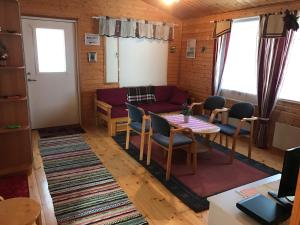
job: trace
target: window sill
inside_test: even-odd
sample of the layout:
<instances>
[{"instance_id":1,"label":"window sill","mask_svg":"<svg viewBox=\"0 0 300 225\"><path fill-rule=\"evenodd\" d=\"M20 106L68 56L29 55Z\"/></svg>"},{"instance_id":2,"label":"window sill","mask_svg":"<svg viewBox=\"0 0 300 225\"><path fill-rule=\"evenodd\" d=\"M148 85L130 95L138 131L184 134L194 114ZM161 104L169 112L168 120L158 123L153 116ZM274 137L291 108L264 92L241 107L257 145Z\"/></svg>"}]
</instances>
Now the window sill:
<instances>
[{"instance_id":1,"label":"window sill","mask_svg":"<svg viewBox=\"0 0 300 225\"><path fill-rule=\"evenodd\" d=\"M235 102L239 102L243 101L252 103L256 108L258 106L256 98L256 95L249 94L236 91L226 90L222 90L221 93L221 95L225 97L227 100ZM300 106L300 101L297 101L285 99L279 99L277 103L277 105L283 105L281 106L289 105Z\"/></svg>"},{"instance_id":2,"label":"window sill","mask_svg":"<svg viewBox=\"0 0 300 225\"><path fill-rule=\"evenodd\" d=\"M221 95L225 97L226 99L237 102L248 102L254 105L255 106L257 106L257 99L256 95L240 92L231 90L227 90L223 89L221 92Z\"/></svg>"},{"instance_id":3,"label":"window sill","mask_svg":"<svg viewBox=\"0 0 300 225\"><path fill-rule=\"evenodd\" d=\"M279 104L283 104L288 103L289 104L300 105L300 101L291 100L285 99L279 99L278 102Z\"/></svg>"}]
</instances>

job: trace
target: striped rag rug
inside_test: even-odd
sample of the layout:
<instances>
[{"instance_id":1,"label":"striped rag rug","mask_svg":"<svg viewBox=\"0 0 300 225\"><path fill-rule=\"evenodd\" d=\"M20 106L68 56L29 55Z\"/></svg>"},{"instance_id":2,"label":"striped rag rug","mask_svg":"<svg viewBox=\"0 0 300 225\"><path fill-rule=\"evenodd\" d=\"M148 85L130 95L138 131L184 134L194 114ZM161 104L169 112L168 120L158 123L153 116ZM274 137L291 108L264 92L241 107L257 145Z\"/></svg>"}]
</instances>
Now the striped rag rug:
<instances>
[{"instance_id":1,"label":"striped rag rug","mask_svg":"<svg viewBox=\"0 0 300 225\"><path fill-rule=\"evenodd\" d=\"M137 210L128 198L128 197L91 149L80 134L42 139L40 141L40 149L44 164L44 168L47 178L49 190L52 198L57 221L59 225L65 225L69 224L76 225L85 225L89 224L106 225L118 224L125 225L141 225L148 224L144 218Z\"/></svg>"}]
</instances>

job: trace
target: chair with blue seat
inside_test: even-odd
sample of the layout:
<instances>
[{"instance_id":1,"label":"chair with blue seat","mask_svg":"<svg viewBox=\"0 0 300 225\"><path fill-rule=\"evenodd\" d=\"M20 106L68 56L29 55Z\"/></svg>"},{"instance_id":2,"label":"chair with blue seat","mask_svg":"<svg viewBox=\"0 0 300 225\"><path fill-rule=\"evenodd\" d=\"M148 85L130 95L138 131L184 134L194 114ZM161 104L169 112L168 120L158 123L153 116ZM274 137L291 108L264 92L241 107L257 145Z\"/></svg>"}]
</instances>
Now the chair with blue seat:
<instances>
[{"instance_id":1,"label":"chair with blue seat","mask_svg":"<svg viewBox=\"0 0 300 225\"><path fill-rule=\"evenodd\" d=\"M135 106L129 103L126 103L128 111L128 121L127 125L126 142L126 150L130 149L129 148L130 136L130 132L131 130L141 135L140 150L140 154L139 158L142 162L143 158L145 139L146 137L149 133L150 128L149 117L145 115L145 113L143 109Z\"/></svg>"},{"instance_id":2,"label":"chair with blue seat","mask_svg":"<svg viewBox=\"0 0 300 225\"><path fill-rule=\"evenodd\" d=\"M197 161L197 157L195 145L195 139L192 130L188 128L180 128L176 129L170 126L169 122L164 118L156 114L149 112L151 124L149 137L148 144L147 161L147 165L150 165L151 157L152 146L152 142L158 144L162 149L166 150L167 154L166 178L167 182L170 178L173 149L184 148L189 147L187 153L188 153L187 158L187 164L190 164L191 155L193 155L193 161L192 165L194 174L196 170Z\"/></svg>"},{"instance_id":3,"label":"chair with blue seat","mask_svg":"<svg viewBox=\"0 0 300 225\"><path fill-rule=\"evenodd\" d=\"M198 106L201 106L201 114L199 115L192 115L195 117L204 121L217 123L215 122L220 122L219 120L215 119L216 115L214 111L216 109L222 109L225 105L226 101L224 97L220 96L209 96L204 102L196 103L192 103L190 107L192 109Z\"/></svg>"},{"instance_id":4,"label":"chair with blue seat","mask_svg":"<svg viewBox=\"0 0 300 225\"><path fill-rule=\"evenodd\" d=\"M220 127L220 134L222 135L226 135L226 147L228 147L228 137L232 137L233 141L232 140L232 145L230 157L230 163L234 162L233 161L236 145L236 143L238 136L249 136L248 151L248 158L251 158L252 144L253 137L254 123L258 118L253 116L254 114L254 107L252 104L244 102L234 104L230 109L225 108L221 109L217 109L215 110L215 114L220 113L227 113L226 121L224 121L221 123L215 124ZM228 123L230 118L238 120L238 122L237 126ZM250 128L246 128L245 125L248 123L250 126ZM220 141L222 145L221 138L220 140Z\"/></svg>"}]
</instances>

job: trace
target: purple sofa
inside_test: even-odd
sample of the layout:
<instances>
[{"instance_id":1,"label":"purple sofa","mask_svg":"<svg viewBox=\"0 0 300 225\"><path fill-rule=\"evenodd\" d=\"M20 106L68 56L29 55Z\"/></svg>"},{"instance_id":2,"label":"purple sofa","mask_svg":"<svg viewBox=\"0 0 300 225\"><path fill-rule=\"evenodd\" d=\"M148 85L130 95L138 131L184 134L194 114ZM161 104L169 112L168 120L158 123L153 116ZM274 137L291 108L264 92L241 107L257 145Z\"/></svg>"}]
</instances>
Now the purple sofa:
<instances>
[{"instance_id":1,"label":"purple sofa","mask_svg":"<svg viewBox=\"0 0 300 225\"><path fill-rule=\"evenodd\" d=\"M95 101L96 105L96 113L97 125L100 118L101 119L107 122L108 130L110 136L114 136L118 130L119 131L124 130L127 119L128 114L126 108L125 102L127 102L127 88L113 88L109 89L97 89ZM146 103L136 105L144 109L147 114L149 111L160 114L161 113L179 112L182 108L182 104L184 104L188 99L188 93L183 91L179 89L175 86L154 86L154 92L156 100L154 103L144 104Z\"/></svg>"}]
</instances>

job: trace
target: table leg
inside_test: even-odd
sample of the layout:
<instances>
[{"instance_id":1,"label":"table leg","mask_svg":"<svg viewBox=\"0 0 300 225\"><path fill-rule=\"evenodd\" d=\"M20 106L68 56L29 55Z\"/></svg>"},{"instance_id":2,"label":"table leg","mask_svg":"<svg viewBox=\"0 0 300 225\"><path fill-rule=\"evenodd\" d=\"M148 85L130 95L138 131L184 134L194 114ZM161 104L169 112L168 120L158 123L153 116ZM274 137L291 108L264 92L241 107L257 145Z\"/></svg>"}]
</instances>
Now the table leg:
<instances>
[{"instance_id":1,"label":"table leg","mask_svg":"<svg viewBox=\"0 0 300 225\"><path fill-rule=\"evenodd\" d=\"M192 149L193 161L192 159L193 163L192 161L193 165L193 172L196 173L197 167L197 156L196 143L193 143L192 145Z\"/></svg>"},{"instance_id":2,"label":"table leg","mask_svg":"<svg viewBox=\"0 0 300 225\"><path fill-rule=\"evenodd\" d=\"M187 152L187 158L186 162L189 167L191 164L191 158L193 151L192 153L191 147L190 147Z\"/></svg>"},{"instance_id":3,"label":"table leg","mask_svg":"<svg viewBox=\"0 0 300 225\"><path fill-rule=\"evenodd\" d=\"M205 138L205 144L207 147L210 153L212 153L212 147L210 145L210 136L208 133Z\"/></svg>"},{"instance_id":4,"label":"table leg","mask_svg":"<svg viewBox=\"0 0 300 225\"><path fill-rule=\"evenodd\" d=\"M223 140L221 132L219 135L220 137L220 145L223 145Z\"/></svg>"}]
</instances>

